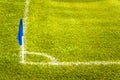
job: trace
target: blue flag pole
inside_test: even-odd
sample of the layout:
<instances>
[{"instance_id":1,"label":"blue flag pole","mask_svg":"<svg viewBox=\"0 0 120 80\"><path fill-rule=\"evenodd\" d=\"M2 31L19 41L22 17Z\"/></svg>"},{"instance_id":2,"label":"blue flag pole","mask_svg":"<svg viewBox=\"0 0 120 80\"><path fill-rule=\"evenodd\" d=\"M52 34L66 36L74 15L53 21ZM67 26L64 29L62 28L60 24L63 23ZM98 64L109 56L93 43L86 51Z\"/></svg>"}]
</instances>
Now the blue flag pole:
<instances>
[{"instance_id":1,"label":"blue flag pole","mask_svg":"<svg viewBox=\"0 0 120 80\"><path fill-rule=\"evenodd\" d=\"M17 39L20 46L22 45L23 41L22 42L23 32L23 20L21 18L19 24L19 29Z\"/></svg>"}]
</instances>

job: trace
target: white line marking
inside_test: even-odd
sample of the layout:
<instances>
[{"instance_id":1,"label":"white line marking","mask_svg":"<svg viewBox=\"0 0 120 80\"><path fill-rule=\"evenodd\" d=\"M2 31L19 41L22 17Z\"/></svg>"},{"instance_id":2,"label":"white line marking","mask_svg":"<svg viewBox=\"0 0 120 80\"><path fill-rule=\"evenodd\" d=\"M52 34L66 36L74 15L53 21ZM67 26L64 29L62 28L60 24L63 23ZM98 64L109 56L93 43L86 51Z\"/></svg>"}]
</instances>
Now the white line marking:
<instances>
[{"instance_id":1,"label":"white line marking","mask_svg":"<svg viewBox=\"0 0 120 80\"><path fill-rule=\"evenodd\" d=\"M25 64L36 65L111 65L115 64L120 65L120 62L116 62L108 61L99 61L101 62L97 61L91 61L89 62L25 62Z\"/></svg>"},{"instance_id":2,"label":"white line marking","mask_svg":"<svg viewBox=\"0 0 120 80\"><path fill-rule=\"evenodd\" d=\"M50 59L52 63L53 62L58 62L56 58L51 56L46 53L34 52L25 51L25 54L32 54L41 55L46 57Z\"/></svg>"},{"instance_id":3,"label":"white line marking","mask_svg":"<svg viewBox=\"0 0 120 80\"><path fill-rule=\"evenodd\" d=\"M24 35L25 33L26 24L28 17L29 6L30 0L26 0L26 3L24 13L24 18L23 29ZM25 47L24 40L24 36L22 37L22 41L21 52L22 50L21 54L22 58L21 62L24 63L25 62L24 58L26 57L24 57L25 51Z\"/></svg>"},{"instance_id":4,"label":"white line marking","mask_svg":"<svg viewBox=\"0 0 120 80\"><path fill-rule=\"evenodd\" d=\"M26 0L26 3L24 13L24 28L26 28L26 24L28 17L29 8L30 0ZM25 30L24 29L24 31L25 31Z\"/></svg>"},{"instance_id":5,"label":"white line marking","mask_svg":"<svg viewBox=\"0 0 120 80\"><path fill-rule=\"evenodd\" d=\"M22 56L21 60L22 58L21 63L22 63L26 62L24 60L25 49L24 46L24 37L22 37L22 41L23 41L21 48L22 52L21 53L21 58Z\"/></svg>"}]
</instances>

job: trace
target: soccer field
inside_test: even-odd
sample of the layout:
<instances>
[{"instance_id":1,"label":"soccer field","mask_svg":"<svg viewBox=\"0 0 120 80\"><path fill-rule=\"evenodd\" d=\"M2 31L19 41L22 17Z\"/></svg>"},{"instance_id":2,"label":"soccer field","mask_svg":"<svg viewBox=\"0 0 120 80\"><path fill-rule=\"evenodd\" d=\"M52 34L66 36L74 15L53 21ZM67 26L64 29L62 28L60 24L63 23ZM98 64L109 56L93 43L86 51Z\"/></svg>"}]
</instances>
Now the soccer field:
<instances>
[{"instance_id":1,"label":"soccer field","mask_svg":"<svg viewBox=\"0 0 120 80\"><path fill-rule=\"evenodd\" d=\"M71 62L100 61L119 61L120 59L120 49L119 51L120 45L119 47L120 42L119 38L120 34L119 24L120 14L119 8L116 4L109 1L103 0L105 1L99 0L97 1L93 0L89 1L91 2L85 2L81 0L77 0L74 2L75 0L48 0L46 1L42 0L38 1L34 0L31 0L29 6L29 11L27 16L28 18L26 22L25 33L25 43L27 51L34 52L41 52L46 53L54 57L59 61L63 62ZM25 56L28 58L34 60L33 58L30 58L34 55ZM35 61L39 61L39 58L35 58Z\"/></svg>"},{"instance_id":2,"label":"soccer field","mask_svg":"<svg viewBox=\"0 0 120 80\"><path fill-rule=\"evenodd\" d=\"M0 3L0 33L1 31L0 38L0 80L119 80L120 78L120 23L120 0L46 0L48 1L42 0L1 0ZM18 33L19 21L20 18L23 18L24 26L24 34L23 43L22 49L25 48L24 56L24 60L29 63L31 62L35 63L39 63L35 65L33 64L21 64L22 52L21 47L19 46L16 38ZM57 63L65 63L62 65L53 65L49 64L43 65L45 63L49 63L52 59ZM101 62L98 65L97 62ZM64 65L68 63L70 65ZM76 64L81 64L79 65L73 65ZM38 64L42 62L43 64Z\"/></svg>"}]
</instances>

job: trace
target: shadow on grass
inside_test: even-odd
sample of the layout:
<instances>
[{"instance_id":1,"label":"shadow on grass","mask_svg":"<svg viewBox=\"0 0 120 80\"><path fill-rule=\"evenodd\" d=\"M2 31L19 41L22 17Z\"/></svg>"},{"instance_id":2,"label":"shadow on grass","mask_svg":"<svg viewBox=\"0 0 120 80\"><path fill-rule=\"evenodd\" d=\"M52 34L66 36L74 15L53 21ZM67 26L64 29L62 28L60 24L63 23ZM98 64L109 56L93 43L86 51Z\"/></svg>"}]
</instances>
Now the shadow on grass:
<instances>
[{"instance_id":1,"label":"shadow on grass","mask_svg":"<svg viewBox=\"0 0 120 80\"><path fill-rule=\"evenodd\" d=\"M93 2L102 1L104 0L54 0L52 1L64 2L77 2L84 3Z\"/></svg>"}]
</instances>

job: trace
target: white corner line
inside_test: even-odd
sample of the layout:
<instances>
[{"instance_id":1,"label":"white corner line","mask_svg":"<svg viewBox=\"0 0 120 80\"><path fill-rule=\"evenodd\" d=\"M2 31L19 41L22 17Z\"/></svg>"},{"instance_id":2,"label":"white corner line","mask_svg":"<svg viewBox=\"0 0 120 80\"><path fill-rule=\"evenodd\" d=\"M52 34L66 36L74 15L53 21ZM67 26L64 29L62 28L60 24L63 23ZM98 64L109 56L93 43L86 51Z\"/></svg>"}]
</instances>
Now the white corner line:
<instances>
[{"instance_id":1,"label":"white corner line","mask_svg":"<svg viewBox=\"0 0 120 80\"><path fill-rule=\"evenodd\" d=\"M116 62L108 61L91 61L89 62L25 62L25 64L34 65L116 65L114 64L119 65L120 65L120 62Z\"/></svg>"},{"instance_id":2,"label":"white corner line","mask_svg":"<svg viewBox=\"0 0 120 80\"><path fill-rule=\"evenodd\" d=\"M24 55L25 53L24 42L23 38L24 40L24 38L23 36L22 39L23 42L21 48L22 52L21 50L21 63L24 63L25 62L24 57L25 59Z\"/></svg>"},{"instance_id":3,"label":"white corner line","mask_svg":"<svg viewBox=\"0 0 120 80\"><path fill-rule=\"evenodd\" d=\"M24 37L23 35L22 40L21 53L21 63L25 64L23 63L25 63L24 57L25 58L24 56L25 52L25 47L24 40L25 32L26 24L28 17L29 6L30 0L26 0L24 13L23 24L23 29Z\"/></svg>"},{"instance_id":4,"label":"white corner line","mask_svg":"<svg viewBox=\"0 0 120 80\"><path fill-rule=\"evenodd\" d=\"M25 51L25 54L30 54L41 55L50 59L52 61L48 62L29 62L25 61L24 64L37 65L114 65L115 64L120 65L120 61L92 61L78 62L62 62L58 61L55 57L51 56L46 53L34 52Z\"/></svg>"}]
</instances>

